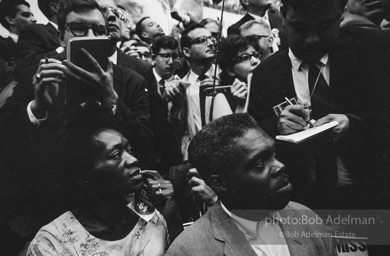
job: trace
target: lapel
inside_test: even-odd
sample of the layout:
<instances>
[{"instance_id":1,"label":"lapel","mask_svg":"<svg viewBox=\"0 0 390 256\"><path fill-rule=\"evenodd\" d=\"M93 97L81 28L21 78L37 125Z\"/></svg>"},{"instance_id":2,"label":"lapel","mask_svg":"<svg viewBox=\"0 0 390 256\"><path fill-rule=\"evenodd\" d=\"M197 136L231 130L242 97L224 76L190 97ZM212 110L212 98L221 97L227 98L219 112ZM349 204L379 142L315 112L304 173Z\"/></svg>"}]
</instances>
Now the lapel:
<instances>
[{"instance_id":1,"label":"lapel","mask_svg":"<svg viewBox=\"0 0 390 256\"><path fill-rule=\"evenodd\" d=\"M246 22L251 20L255 20L254 19L251 15L247 13L240 21L240 26L239 27Z\"/></svg>"},{"instance_id":2,"label":"lapel","mask_svg":"<svg viewBox=\"0 0 390 256\"><path fill-rule=\"evenodd\" d=\"M228 215L225 213L220 204L215 204L210 210L210 220L212 225L212 229L214 237L218 242L224 243L224 255L229 256L237 255L256 256L256 254L250 245L247 241L245 237Z\"/></svg>"},{"instance_id":3,"label":"lapel","mask_svg":"<svg viewBox=\"0 0 390 256\"><path fill-rule=\"evenodd\" d=\"M308 231L304 229L303 229L301 225L285 224L281 224L280 226L283 234L293 234L297 232L298 232L299 235L295 237L285 237L286 241L290 254L290 256L310 255L310 252L305 244L309 243L307 242L309 241L302 241L304 240L302 234L302 232ZM293 209L292 208L291 210L289 206L285 206L287 207L279 212L280 216L285 219L288 217L294 216L296 215Z\"/></svg>"},{"instance_id":4,"label":"lapel","mask_svg":"<svg viewBox=\"0 0 390 256\"><path fill-rule=\"evenodd\" d=\"M47 30L48 31L52 34L56 36L57 38L57 30L49 21L49 23L45 25L45 26Z\"/></svg>"},{"instance_id":5,"label":"lapel","mask_svg":"<svg viewBox=\"0 0 390 256\"><path fill-rule=\"evenodd\" d=\"M271 90L273 90L276 94L276 99L281 102L284 101L284 97L292 98L296 96L291 68L291 62L288 56L288 49L285 49L278 54L282 54L279 59L279 63L277 64L277 68L271 70L269 75L271 81L275 81L270 85L272 86Z\"/></svg>"}]
</instances>

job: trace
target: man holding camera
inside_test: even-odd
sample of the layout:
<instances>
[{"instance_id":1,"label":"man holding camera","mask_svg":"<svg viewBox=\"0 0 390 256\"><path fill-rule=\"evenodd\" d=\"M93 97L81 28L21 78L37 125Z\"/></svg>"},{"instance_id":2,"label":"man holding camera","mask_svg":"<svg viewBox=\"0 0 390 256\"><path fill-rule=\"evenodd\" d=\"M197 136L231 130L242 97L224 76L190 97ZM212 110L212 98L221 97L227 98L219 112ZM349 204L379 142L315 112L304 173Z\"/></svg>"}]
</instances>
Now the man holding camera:
<instances>
[{"instance_id":1,"label":"man holding camera","mask_svg":"<svg viewBox=\"0 0 390 256\"><path fill-rule=\"evenodd\" d=\"M91 71L87 71L64 59L64 54L51 58L41 60L38 67L34 66L24 72L18 79L18 83L12 96L0 111L0 130L1 152L6 160L2 164L5 184L9 184L15 194L7 193L12 199L10 208L15 208L12 218L23 218L16 223L29 223L29 230L24 238L30 239L40 226L61 212L63 202L57 192L61 182L61 173L53 155L53 144L57 137L58 127L62 125L62 117L67 111L84 106L103 107L109 108L120 120L130 141L134 147L134 153L145 164L151 152L152 136L150 129L148 105L146 98L145 81L135 73L109 63L106 70L102 69L98 63L87 51L83 51L84 56L90 63ZM60 39L66 45L71 38L87 36L107 36L109 32L104 14L98 4L93 0L60 1L58 20ZM73 106L64 105L65 87L65 82L71 79L96 95L96 101Z\"/></svg>"}]
</instances>

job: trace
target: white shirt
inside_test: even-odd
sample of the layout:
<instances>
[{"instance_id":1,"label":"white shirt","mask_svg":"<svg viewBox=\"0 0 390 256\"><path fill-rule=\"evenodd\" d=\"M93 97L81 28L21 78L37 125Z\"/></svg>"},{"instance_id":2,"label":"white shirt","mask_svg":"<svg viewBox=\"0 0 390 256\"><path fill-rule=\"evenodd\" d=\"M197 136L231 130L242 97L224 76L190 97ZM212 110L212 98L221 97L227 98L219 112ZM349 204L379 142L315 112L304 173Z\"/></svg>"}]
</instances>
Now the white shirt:
<instances>
[{"instance_id":1,"label":"white shirt","mask_svg":"<svg viewBox=\"0 0 390 256\"><path fill-rule=\"evenodd\" d=\"M117 63L118 53L116 49L115 51L109 58L109 59L112 63L116 65Z\"/></svg>"},{"instance_id":2,"label":"white shirt","mask_svg":"<svg viewBox=\"0 0 390 256\"><path fill-rule=\"evenodd\" d=\"M266 23L267 23L270 28L271 28L270 22L269 19L268 10L267 10L262 18L261 16L251 13L248 12L248 14L252 16L255 20L262 20Z\"/></svg>"},{"instance_id":3,"label":"white shirt","mask_svg":"<svg viewBox=\"0 0 390 256\"><path fill-rule=\"evenodd\" d=\"M297 100L305 106L311 106L311 100L308 80L309 74L309 66L305 64L304 65L302 60L295 56L295 54L289 49L288 55L291 61L291 67L295 91L297 96ZM315 65L320 69L323 76L329 87L330 75L330 66L328 54L325 54L319 61L318 65Z\"/></svg>"},{"instance_id":4,"label":"white shirt","mask_svg":"<svg viewBox=\"0 0 390 256\"><path fill-rule=\"evenodd\" d=\"M279 224L272 221L266 222L264 219L258 222L245 219L237 216L232 213L221 203L223 209L232 219L238 228L244 235L247 240L252 247L252 248L258 256L289 256L290 254L287 243ZM281 218L279 212L272 212L269 220L277 220Z\"/></svg>"},{"instance_id":5,"label":"white shirt","mask_svg":"<svg viewBox=\"0 0 390 256\"><path fill-rule=\"evenodd\" d=\"M16 43L18 42L18 35L11 32L9 34L9 38L10 36L12 40Z\"/></svg>"},{"instance_id":6,"label":"white shirt","mask_svg":"<svg viewBox=\"0 0 390 256\"><path fill-rule=\"evenodd\" d=\"M186 94L188 107L187 119L188 127L190 138L193 138L196 134L196 133L202 129L202 123L200 107L200 101L199 94L200 82L197 77L200 77L191 70L190 70L188 74L182 79L183 82L191 84L186 90ZM206 99L205 106L205 116L209 118L210 114L211 100ZM213 63L210 69L204 74L211 78L214 77L215 66ZM208 118L206 118L206 123L208 123ZM218 77L219 72L217 72Z\"/></svg>"}]
</instances>

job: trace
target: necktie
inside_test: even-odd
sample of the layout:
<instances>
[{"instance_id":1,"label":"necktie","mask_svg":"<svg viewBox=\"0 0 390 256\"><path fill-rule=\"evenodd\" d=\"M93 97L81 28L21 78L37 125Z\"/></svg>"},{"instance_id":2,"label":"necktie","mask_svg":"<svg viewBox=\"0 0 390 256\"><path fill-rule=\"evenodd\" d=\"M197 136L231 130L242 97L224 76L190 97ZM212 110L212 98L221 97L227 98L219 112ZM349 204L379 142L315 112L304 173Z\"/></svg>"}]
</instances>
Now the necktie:
<instances>
[{"instance_id":1,"label":"necktie","mask_svg":"<svg viewBox=\"0 0 390 256\"><path fill-rule=\"evenodd\" d=\"M162 78L159 82L159 91L161 96L164 94L165 90L165 80L163 79Z\"/></svg>"},{"instance_id":2,"label":"necktie","mask_svg":"<svg viewBox=\"0 0 390 256\"><path fill-rule=\"evenodd\" d=\"M308 81L311 98L311 105L313 117L316 119L320 118L327 114L330 110L334 108L333 105L334 100L332 96L330 88L322 74L320 69L314 64L309 64L309 76Z\"/></svg>"}]
</instances>

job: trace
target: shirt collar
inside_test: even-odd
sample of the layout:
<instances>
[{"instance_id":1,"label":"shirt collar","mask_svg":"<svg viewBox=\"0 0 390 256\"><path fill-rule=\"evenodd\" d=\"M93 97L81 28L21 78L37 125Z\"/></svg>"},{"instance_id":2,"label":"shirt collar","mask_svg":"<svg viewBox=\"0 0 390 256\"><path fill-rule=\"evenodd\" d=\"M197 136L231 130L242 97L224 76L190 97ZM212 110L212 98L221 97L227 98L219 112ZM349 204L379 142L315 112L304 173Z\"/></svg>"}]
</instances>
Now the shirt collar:
<instances>
[{"instance_id":1,"label":"shirt collar","mask_svg":"<svg viewBox=\"0 0 390 256\"><path fill-rule=\"evenodd\" d=\"M16 44L18 40L18 35L11 32L9 34L9 38L10 36L12 40L13 40Z\"/></svg>"},{"instance_id":2,"label":"shirt collar","mask_svg":"<svg viewBox=\"0 0 390 256\"><path fill-rule=\"evenodd\" d=\"M268 10L267 10L262 18L261 16L251 13L248 12L248 14L252 16L255 20L264 20L268 22L269 22L269 16L268 18L269 14L268 16Z\"/></svg>"},{"instance_id":3,"label":"shirt collar","mask_svg":"<svg viewBox=\"0 0 390 256\"><path fill-rule=\"evenodd\" d=\"M163 78L156 72L155 68L153 68L153 73L158 84L161 80Z\"/></svg>"},{"instance_id":4,"label":"shirt collar","mask_svg":"<svg viewBox=\"0 0 390 256\"><path fill-rule=\"evenodd\" d=\"M116 65L117 63L118 52L116 49L115 51L109 58L109 59L112 63Z\"/></svg>"},{"instance_id":5,"label":"shirt collar","mask_svg":"<svg viewBox=\"0 0 390 256\"><path fill-rule=\"evenodd\" d=\"M51 21L48 21L48 25L50 23L58 32L58 25L55 23Z\"/></svg>"},{"instance_id":6,"label":"shirt collar","mask_svg":"<svg viewBox=\"0 0 390 256\"><path fill-rule=\"evenodd\" d=\"M300 68L303 62L300 58L298 58L292 51L290 47L289 50L288 55L291 61L292 66L295 71L299 71ZM318 60L324 66L328 64L329 58L329 56L330 55L326 54Z\"/></svg>"}]
</instances>

